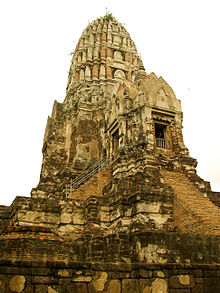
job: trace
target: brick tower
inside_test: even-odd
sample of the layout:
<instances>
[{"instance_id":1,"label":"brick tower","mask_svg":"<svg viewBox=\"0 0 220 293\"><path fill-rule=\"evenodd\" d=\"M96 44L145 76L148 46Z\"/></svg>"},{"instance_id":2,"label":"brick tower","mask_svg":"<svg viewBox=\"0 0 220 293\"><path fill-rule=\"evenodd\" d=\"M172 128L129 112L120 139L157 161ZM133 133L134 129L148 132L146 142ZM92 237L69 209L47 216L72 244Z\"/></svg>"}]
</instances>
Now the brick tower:
<instances>
[{"instance_id":1,"label":"brick tower","mask_svg":"<svg viewBox=\"0 0 220 293\"><path fill-rule=\"evenodd\" d=\"M102 196L105 191L104 187L108 185L108 191L120 189L126 190L127 195L134 194L136 190L144 189L143 194L153 193L153 202L156 206L150 208L157 209L158 213L157 217L149 215L147 205L144 217L140 221L140 215L134 217L130 222L129 229L141 221L142 225L156 229L172 229L176 225L184 231L196 231L194 220L182 227L182 215L179 220L179 208L174 208L176 201L182 201L182 197L175 198L171 196L165 197L167 187L172 186L176 195L179 191L175 191L175 185L179 185L180 181L185 182L181 188L180 192L186 190L186 195L191 184L203 201L208 196L212 196L210 186L196 175L196 160L190 157L188 150L184 144L182 133L182 115L181 104L170 87L162 77L158 78L154 73L147 75L134 43L123 26L110 15L93 21L84 31L75 49L70 67L65 99L63 103L54 102L52 116L48 118L43 145L43 161L40 182L37 188L32 191L32 196L36 198L75 198L83 200L91 195L96 196ZM206 231L201 223L200 218L203 213L200 207L199 211L199 226L201 231ZM161 208L163 204L169 205L165 213L161 213ZM212 230L216 233L220 231L213 222ZM169 180L170 175L167 171L172 171L173 179Z\"/></svg>"},{"instance_id":2,"label":"brick tower","mask_svg":"<svg viewBox=\"0 0 220 293\"><path fill-rule=\"evenodd\" d=\"M32 190L30 198L17 197L10 207L0 207L0 242L2 249L0 260L6 267L16 263L21 283L34 290L25 292L150 292L168 292L168 285L172 292L210 292L220 289L218 280L220 256L219 249L220 229L219 194L211 191L210 184L199 177L196 173L197 161L189 156L189 152L183 141L181 104L170 87L162 77L158 77L153 73L147 75L134 43L125 28L109 13L88 25L83 32L74 52L70 68L64 103L54 102L52 114L48 119L42 148L43 158L40 181L37 187ZM23 266L33 267L37 268L31 276L21 278ZM0 287L8 282L7 276L1 280L0 274ZM8 285L13 292L24 292L13 289L13 282ZM212 277L209 281L205 280L205 274ZM40 268L45 268L42 278ZM214 267L203 267L206 263Z\"/></svg>"}]
</instances>

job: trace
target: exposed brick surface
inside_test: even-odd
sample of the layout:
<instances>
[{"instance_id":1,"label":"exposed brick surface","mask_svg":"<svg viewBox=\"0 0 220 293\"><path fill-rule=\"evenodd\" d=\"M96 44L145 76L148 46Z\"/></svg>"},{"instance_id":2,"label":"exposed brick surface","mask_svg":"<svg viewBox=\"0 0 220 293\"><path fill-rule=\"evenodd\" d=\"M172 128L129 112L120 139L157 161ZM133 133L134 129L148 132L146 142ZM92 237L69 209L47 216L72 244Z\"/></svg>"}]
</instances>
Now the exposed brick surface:
<instances>
[{"instance_id":1,"label":"exposed brick surface","mask_svg":"<svg viewBox=\"0 0 220 293\"><path fill-rule=\"evenodd\" d=\"M1 232L3 228L9 224L9 217L10 207L6 206L5 206L0 205L0 232Z\"/></svg>"},{"instance_id":2,"label":"exposed brick surface","mask_svg":"<svg viewBox=\"0 0 220 293\"><path fill-rule=\"evenodd\" d=\"M187 177L186 174L180 172L174 171L169 171L162 169L161 173L164 177L165 183L173 188L175 193L174 212L174 217L177 225L180 231L186 233L190 232L194 233L211 234L220 235L220 209L215 205L207 198L204 197L194 185Z\"/></svg>"},{"instance_id":3,"label":"exposed brick surface","mask_svg":"<svg viewBox=\"0 0 220 293\"><path fill-rule=\"evenodd\" d=\"M104 187L110 183L112 179L112 170L111 166L107 166L93 177L91 178L82 185L78 187L75 191L71 193L68 197L72 199L79 199L84 200L88 198L90 196L98 196L96 197L102 196L102 192Z\"/></svg>"},{"instance_id":4,"label":"exposed brick surface","mask_svg":"<svg viewBox=\"0 0 220 293\"><path fill-rule=\"evenodd\" d=\"M86 293L160 293L215 293L220 292L220 245L220 216L218 207L212 204L204 195L208 196L219 206L219 194L211 192L210 184L201 179L196 173L197 161L190 157L182 137L182 115L180 102L168 84L154 73L147 75L133 42L123 26L114 19L110 13L88 25L79 41L72 60L65 99L63 103L54 102L52 114L47 123L42 151L43 158L40 181L37 187L31 191L32 198L17 197L9 208L0 206L0 292L47 293L65 292ZM91 168L96 169L94 163L101 158L109 157L114 154L112 165L103 169L69 195L69 182ZM161 166L170 170L180 170L172 172L164 170L160 171Z\"/></svg>"},{"instance_id":5,"label":"exposed brick surface","mask_svg":"<svg viewBox=\"0 0 220 293\"><path fill-rule=\"evenodd\" d=\"M216 205L220 208L220 192L213 192L209 195L209 199Z\"/></svg>"}]
</instances>

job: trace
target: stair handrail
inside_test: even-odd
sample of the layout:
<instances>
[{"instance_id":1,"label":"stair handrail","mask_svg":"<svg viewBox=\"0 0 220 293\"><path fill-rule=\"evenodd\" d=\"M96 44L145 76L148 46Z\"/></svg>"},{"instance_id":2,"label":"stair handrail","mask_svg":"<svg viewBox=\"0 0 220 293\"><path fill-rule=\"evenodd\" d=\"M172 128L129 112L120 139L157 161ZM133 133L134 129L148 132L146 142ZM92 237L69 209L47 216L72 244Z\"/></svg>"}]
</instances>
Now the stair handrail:
<instances>
[{"instance_id":1,"label":"stair handrail","mask_svg":"<svg viewBox=\"0 0 220 293\"><path fill-rule=\"evenodd\" d=\"M113 156L111 155L104 157L95 164L89 168L84 172L83 172L73 180L71 179L69 184L66 184L66 196L67 198L68 194L73 192L73 190L77 188L87 180L91 178L92 176L96 174L104 167L113 160Z\"/></svg>"}]
</instances>

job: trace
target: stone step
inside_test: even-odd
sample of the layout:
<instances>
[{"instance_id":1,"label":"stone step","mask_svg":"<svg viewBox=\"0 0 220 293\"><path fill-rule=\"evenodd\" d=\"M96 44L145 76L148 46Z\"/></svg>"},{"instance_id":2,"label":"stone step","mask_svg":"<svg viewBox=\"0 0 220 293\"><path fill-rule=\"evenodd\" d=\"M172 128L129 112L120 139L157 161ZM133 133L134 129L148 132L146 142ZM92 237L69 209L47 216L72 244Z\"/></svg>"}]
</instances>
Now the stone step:
<instances>
[{"instance_id":1,"label":"stone step","mask_svg":"<svg viewBox=\"0 0 220 293\"><path fill-rule=\"evenodd\" d=\"M212 203L209 199L205 198L193 183L189 179L186 174L180 172L174 171L173 172L165 170L161 170L161 174L163 175L165 183L173 188L175 193L176 199L182 203L189 213L189 210L194 217L193 222L191 226L192 231L190 232L195 232L199 228L195 228L195 231L193 231L193 225L196 226L200 224L201 226L200 230L202 231L202 228L204 228L204 233L209 234L207 233L220 235L220 209ZM184 227L184 223L179 223L180 227ZM190 223L187 223L187 227L190 226Z\"/></svg>"},{"instance_id":2,"label":"stone step","mask_svg":"<svg viewBox=\"0 0 220 293\"><path fill-rule=\"evenodd\" d=\"M102 191L105 186L111 182L112 178L112 167L108 165L94 176L95 177L91 177L88 181L84 182L84 184L80 185L78 188L68 195L68 198L75 199L79 199L84 200L91 196L95 196L99 197L102 196Z\"/></svg>"}]
</instances>

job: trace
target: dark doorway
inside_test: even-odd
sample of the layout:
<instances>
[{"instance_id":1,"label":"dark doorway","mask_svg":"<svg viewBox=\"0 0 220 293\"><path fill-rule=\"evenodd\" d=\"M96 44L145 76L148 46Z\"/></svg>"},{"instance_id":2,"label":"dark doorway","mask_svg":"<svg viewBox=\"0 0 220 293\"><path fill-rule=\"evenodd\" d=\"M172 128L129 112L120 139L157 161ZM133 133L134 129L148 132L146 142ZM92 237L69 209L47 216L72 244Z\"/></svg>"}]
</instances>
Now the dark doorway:
<instances>
[{"instance_id":1,"label":"dark doorway","mask_svg":"<svg viewBox=\"0 0 220 293\"><path fill-rule=\"evenodd\" d=\"M166 135L167 129L167 125L166 125L155 123L155 137L156 147L163 148L167 148L167 139Z\"/></svg>"}]
</instances>

